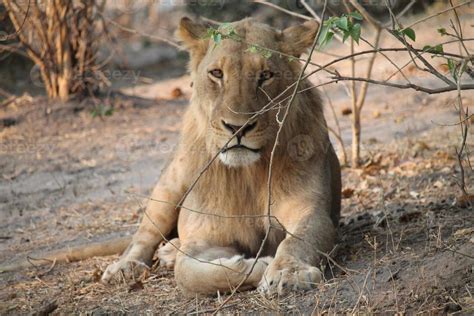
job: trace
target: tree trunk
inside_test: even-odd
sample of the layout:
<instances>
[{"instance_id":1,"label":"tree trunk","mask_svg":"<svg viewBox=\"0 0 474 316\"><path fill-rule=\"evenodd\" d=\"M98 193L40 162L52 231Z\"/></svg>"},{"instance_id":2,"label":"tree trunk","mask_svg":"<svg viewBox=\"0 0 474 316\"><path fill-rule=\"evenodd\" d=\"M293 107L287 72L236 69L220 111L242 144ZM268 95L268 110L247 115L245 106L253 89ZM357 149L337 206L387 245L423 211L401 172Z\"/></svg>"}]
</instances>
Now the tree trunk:
<instances>
[{"instance_id":1,"label":"tree trunk","mask_svg":"<svg viewBox=\"0 0 474 316\"><path fill-rule=\"evenodd\" d=\"M67 101L72 95L80 95L87 91L94 91L99 84L101 76L95 74L100 71L96 66L96 55L97 44L100 37L95 26L98 20L95 13L97 8L95 0L49 0L43 3L37 0L26 3L19 0L4 0L11 20L17 32L20 42L26 50L27 55L33 60L39 69L44 84L44 88L49 98ZM25 20L27 4L31 10L28 16ZM129 6L134 2L129 1ZM86 74L90 76L86 79Z\"/></svg>"},{"instance_id":2,"label":"tree trunk","mask_svg":"<svg viewBox=\"0 0 474 316\"><path fill-rule=\"evenodd\" d=\"M351 158L352 168L358 168L360 165L360 148L361 130L360 113L357 107L353 107L352 122L352 154Z\"/></svg>"}]
</instances>

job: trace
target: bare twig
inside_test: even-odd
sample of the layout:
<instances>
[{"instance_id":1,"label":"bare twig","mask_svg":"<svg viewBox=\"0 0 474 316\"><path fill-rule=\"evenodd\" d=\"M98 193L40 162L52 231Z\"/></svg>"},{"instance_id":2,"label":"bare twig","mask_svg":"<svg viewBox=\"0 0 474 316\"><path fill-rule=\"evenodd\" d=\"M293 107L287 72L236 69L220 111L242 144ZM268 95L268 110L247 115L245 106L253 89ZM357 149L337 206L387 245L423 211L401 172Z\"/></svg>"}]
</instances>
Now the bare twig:
<instances>
[{"instance_id":1,"label":"bare twig","mask_svg":"<svg viewBox=\"0 0 474 316\"><path fill-rule=\"evenodd\" d=\"M454 87L448 86L437 88L429 88L420 86L413 84L400 84L392 83L370 79L358 77L352 77L342 76L338 75L331 78L337 80L349 80L360 81L362 82L367 81L368 83L397 88L402 89L412 89L416 91L420 91L424 92L428 94L436 94L448 92L457 90L457 87L455 85ZM460 90L474 90L474 84L465 84L460 86Z\"/></svg>"},{"instance_id":2,"label":"bare twig","mask_svg":"<svg viewBox=\"0 0 474 316\"><path fill-rule=\"evenodd\" d=\"M214 315L232 298L240 287L249 277L262 253L269 236L271 229L271 216L272 194L272 180L273 170L272 170L274 155L277 147L280 134L288 116L290 110L296 98L299 86L304 79L304 73L310 62L313 53L316 48L321 28L318 29L308 56L306 62L300 72L290 100L289 99L288 105L281 121L277 118L276 118L279 123L279 127L277 131L270 157L269 164L267 184L267 195L268 193L267 207L268 225L266 232L259 249L255 257L255 260L245 277L213 314ZM327 4L327 0L325 0L322 14L323 20L325 15Z\"/></svg>"},{"instance_id":3,"label":"bare twig","mask_svg":"<svg viewBox=\"0 0 474 316\"><path fill-rule=\"evenodd\" d=\"M336 128L336 130L335 130L328 126L328 130L333 134L337 141L338 141L342 156L342 161L343 165L347 165L347 154L345 148L344 142L342 137L342 133L337 115L334 106L330 97L325 88L323 86L322 90L325 95L332 113L335 122Z\"/></svg>"},{"instance_id":4,"label":"bare twig","mask_svg":"<svg viewBox=\"0 0 474 316\"><path fill-rule=\"evenodd\" d=\"M98 14L104 18L106 20L116 27L126 32L142 36L161 42L163 42L178 49L179 50L184 50L184 48L175 42L166 38L159 36L146 33L127 27L120 24L103 14L103 13L99 12Z\"/></svg>"},{"instance_id":5,"label":"bare twig","mask_svg":"<svg viewBox=\"0 0 474 316\"><path fill-rule=\"evenodd\" d=\"M300 14L286 9L279 6L270 2L263 0L253 0L254 3L256 3L268 6L283 12L292 16L293 16L306 20L312 20L312 18L305 15Z\"/></svg>"},{"instance_id":6,"label":"bare twig","mask_svg":"<svg viewBox=\"0 0 474 316\"><path fill-rule=\"evenodd\" d=\"M424 22L434 17L438 16L442 14L450 11L460 7L471 3L472 1L473 0L469 0L464 2L446 9L433 14L425 17L414 22L403 28L404 29L411 28L416 25L420 23Z\"/></svg>"}]
</instances>

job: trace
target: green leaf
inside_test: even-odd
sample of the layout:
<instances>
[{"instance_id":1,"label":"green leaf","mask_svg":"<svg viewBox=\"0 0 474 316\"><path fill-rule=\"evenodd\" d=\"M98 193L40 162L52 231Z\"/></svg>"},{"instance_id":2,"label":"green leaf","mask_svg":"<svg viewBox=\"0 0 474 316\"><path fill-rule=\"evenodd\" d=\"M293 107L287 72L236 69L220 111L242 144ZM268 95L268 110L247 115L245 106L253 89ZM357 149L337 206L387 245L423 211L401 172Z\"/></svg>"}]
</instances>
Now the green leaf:
<instances>
[{"instance_id":1,"label":"green leaf","mask_svg":"<svg viewBox=\"0 0 474 316\"><path fill-rule=\"evenodd\" d=\"M353 25L351 32L351 36L354 41L358 44L359 44L359 41L361 33L361 25L358 23L357 23Z\"/></svg>"},{"instance_id":2,"label":"green leaf","mask_svg":"<svg viewBox=\"0 0 474 316\"><path fill-rule=\"evenodd\" d=\"M408 37L413 41L417 40L416 39L416 36L415 31L411 28L407 28L402 30L402 34L406 35Z\"/></svg>"},{"instance_id":3,"label":"green leaf","mask_svg":"<svg viewBox=\"0 0 474 316\"><path fill-rule=\"evenodd\" d=\"M447 59L448 63L448 68L450 72L450 73L456 82L457 82L457 77L456 70L457 66L456 62L452 59L449 58Z\"/></svg>"},{"instance_id":4,"label":"green leaf","mask_svg":"<svg viewBox=\"0 0 474 316\"><path fill-rule=\"evenodd\" d=\"M362 21L363 19L362 15L359 12L355 11L353 12L352 12L348 15L351 17L355 19L356 20Z\"/></svg>"},{"instance_id":5,"label":"green leaf","mask_svg":"<svg viewBox=\"0 0 474 316\"><path fill-rule=\"evenodd\" d=\"M331 17L329 18L325 21L323 22L323 26L331 26L340 18L336 17Z\"/></svg>"},{"instance_id":6,"label":"green leaf","mask_svg":"<svg viewBox=\"0 0 474 316\"><path fill-rule=\"evenodd\" d=\"M206 34L205 38L212 38L217 31L217 30L211 27L210 26L207 30L207 36Z\"/></svg>"},{"instance_id":7,"label":"green leaf","mask_svg":"<svg viewBox=\"0 0 474 316\"><path fill-rule=\"evenodd\" d=\"M351 32L347 31L348 32L344 32L343 35L343 43L344 43L346 39L350 36L351 36Z\"/></svg>"},{"instance_id":8,"label":"green leaf","mask_svg":"<svg viewBox=\"0 0 474 316\"><path fill-rule=\"evenodd\" d=\"M318 41L319 45L323 46L322 45L322 44L325 40L330 29L330 26L328 25L323 25L323 28L321 30Z\"/></svg>"},{"instance_id":9,"label":"green leaf","mask_svg":"<svg viewBox=\"0 0 474 316\"><path fill-rule=\"evenodd\" d=\"M271 52L267 50L262 50L262 56L266 59L268 59L272 57L272 52Z\"/></svg>"},{"instance_id":10,"label":"green leaf","mask_svg":"<svg viewBox=\"0 0 474 316\"><path fill-rule=\"evenodd\" d=\"M232 27L230 25L228 22L225 22L223 23L219 26L219 30L224 31Z\"/></svg>"},{"instance_id":11,"label":"green leaf","mask_svg":"<svg viewBox=\"0 0 474 316\"><path fill-rule=\"evenodd\" d=\"M111 116L113 114L114 110L113 108L107 108L109 109L105 110L104 115L107 116Z\"/></svg>"},{"instance_id":12,"label":"green leaf","mask_svg":"<svg viewBox=\"0 0 474 316\"><path fill-rule=\"evenodd\" d=\"M423 51L435 54L442 54L444 51L442 44L437 44L439 45L433 46L427 45L423 47Z\"/></svg>"},{"instance_id":13,"label":"green leaf","mask_svg":"<svg viewBox=\"0 0 474 316\"><path fill-rule=\"evenodd\" d=\"M345 16L344 16L340 18L335 22L336 26L342 30L347 31L349 31L348 20L349 19Z\"/></svg>"},{"instance_id":14,"label":"green leaf","mask_svg":"<svg viewBox=\"0 0 474 316\"><path fill-rule=\"evenodd\" d=\"M248 47L247 50L248 52L253 53L257 53L257 48L254 46L252 45Z\"/></svg>"},{"instance_id":15,"label":"green leaf","mask_svg":"<svg viewBox=\"0 0 474 316\"><path fill-rule=\"evenodd\" d=\"M227 22L225 23L223 23L219 28L220 33L224 35L225 36L232 36L236 34L234 27L229 23Z\"/></svg>"},{"instance_id":16,"label":"green leaf","mask_svg":"<svg viewBox=\"0 0 474 316\"><path fill-rule=\"evenodd\" d=\"M215 44L219 44L221 42L222 36L220 33L215 33L217 34L213 34L213 40Z\"/></svg>"},{"instance_id":17,"label":"green leaf","mask_svg":"<svg viewBox=\"0 0 474 316\"><path fill-rule=\"evenodd\" d=\"M447 33L446 29L444 28L438 28L437 30L439 34L444 35L448 34Z\"/></svg>"},{"instance_id":18,"label":"green leaf","mask_svg":"<svg viewBox=\"0 0 474 316\"><path fill-rule=\"evenodd\" d=\"M334 35L335 34L331 31L328 31L326 34L326 36L322 41L320 44L321 48L322 47L326 45L330 42Z\"/></svg>"}]
</instances>

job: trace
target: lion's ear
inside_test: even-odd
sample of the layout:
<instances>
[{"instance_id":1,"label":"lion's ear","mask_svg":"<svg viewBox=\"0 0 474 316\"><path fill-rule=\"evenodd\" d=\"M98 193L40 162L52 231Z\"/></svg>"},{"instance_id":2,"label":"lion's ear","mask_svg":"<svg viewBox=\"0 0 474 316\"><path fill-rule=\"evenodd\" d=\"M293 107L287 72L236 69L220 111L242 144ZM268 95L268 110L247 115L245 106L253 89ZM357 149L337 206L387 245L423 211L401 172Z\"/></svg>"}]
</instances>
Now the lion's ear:
<instances>
[{"instance_id":1,"label":"lion's ear","mask_svg":"<svg viewBox=\"0 0 474 316\"><path fill-rule=\"evenodd\" d=\"M180 21L179 26L177 30L176 35L186 49L190 52L191 56L191 64L197 65L205 54L207 50L208 46L208 39L206 39L207 30L206 26L200 23L195 22L187 17L183 17Z\"/></svg>"},{"instance_id":2,"label":"lion's ear","mask_svg":"<svg viewBox=\"0 0 474 316\"><path fill-rule=\"evenodd\" d=\"M320 24L313 20L310 20L300 25L288 27L282 33L282 41L281 50L285 53L293 56L298 57L307 49L311 46L317 33Z\"/></svg>"}]
</instances>

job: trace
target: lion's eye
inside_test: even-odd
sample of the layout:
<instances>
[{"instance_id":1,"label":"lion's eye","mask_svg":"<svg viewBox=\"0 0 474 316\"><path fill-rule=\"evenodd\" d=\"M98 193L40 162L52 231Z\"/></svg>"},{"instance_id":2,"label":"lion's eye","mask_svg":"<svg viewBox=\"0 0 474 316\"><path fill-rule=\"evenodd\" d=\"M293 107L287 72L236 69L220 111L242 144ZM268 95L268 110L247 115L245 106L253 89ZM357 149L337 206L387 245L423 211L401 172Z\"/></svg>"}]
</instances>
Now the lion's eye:
<instances>
[{"instance_id":1,"label":"lion's eye","mask_svg":"<svg viewBox=\"0 0 474 316\"><path fill-rule=\"evenodd\" d=\"M273 77L274 73L268 70L265 70L261 72L259 76L258 83L260 85L265 81L271 79Z\"/></svg>"},{"instance_id":2,"label":"lion's eye","mask_svg":"<svg viewBox=\"0 0 474 316\"><path fill-rule=\"evenodd\" d=\"M218 69L214 69L210 71L209 70L209 74L210 74L214 77L219 79L223 78L223 74L222 70Z\"/></svg>"}]
</instances>

